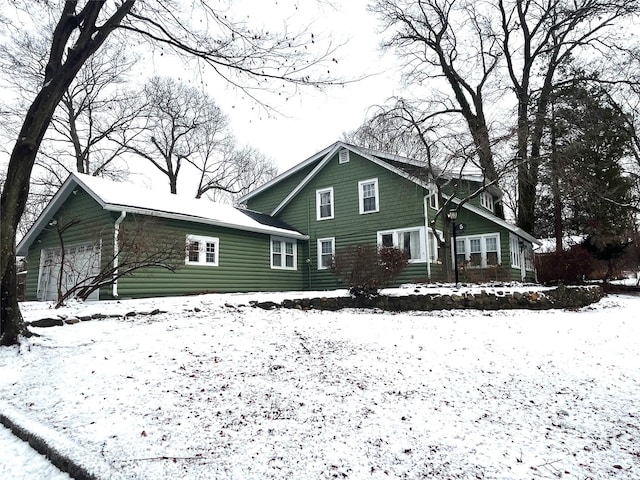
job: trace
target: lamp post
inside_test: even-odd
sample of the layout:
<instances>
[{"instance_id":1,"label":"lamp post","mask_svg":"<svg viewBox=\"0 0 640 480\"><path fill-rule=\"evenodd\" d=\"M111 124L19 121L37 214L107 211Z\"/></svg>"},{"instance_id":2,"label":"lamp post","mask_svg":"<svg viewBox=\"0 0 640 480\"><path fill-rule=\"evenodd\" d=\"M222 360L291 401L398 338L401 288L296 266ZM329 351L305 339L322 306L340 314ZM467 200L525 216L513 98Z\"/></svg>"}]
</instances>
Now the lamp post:
<instances>
[{"instance_id":1,"label":"lamp post","mask_svg":"<svg viewBox=\"0 0 640 480\"><path fill-rule=\"evenodd\" d=\"M447 216L451 220L452 224L453 238L453 249L454 259L453 257L455 276L455 283L457 288L459 288L459 278L457 260L457 250L456 231L457 229L455 221L457 218L457 210L450 210Z\"/></svg>"}]
</instances>

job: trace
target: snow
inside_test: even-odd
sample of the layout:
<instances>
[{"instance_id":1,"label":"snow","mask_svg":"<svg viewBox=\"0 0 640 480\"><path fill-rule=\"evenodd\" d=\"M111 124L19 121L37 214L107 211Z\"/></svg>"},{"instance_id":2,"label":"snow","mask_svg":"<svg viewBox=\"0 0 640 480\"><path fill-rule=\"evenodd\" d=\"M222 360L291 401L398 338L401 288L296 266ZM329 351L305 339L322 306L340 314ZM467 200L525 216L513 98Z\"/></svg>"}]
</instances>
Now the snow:
<instances>
[{"instance_id":1,"label":"snow","mask_svg":"<svg viewBox=\"0 0 640 480\"><path fill-rule=\"evenodd\" d=\"M163 216L168 214L181 216L188 220L233 227L245 230L282 235L289 237L300 238L304 235L292 230L265 225L253 219L232 205L213 202L205 198L196 199L192 197L167 193L144 188L129 182L117 182L104 178L76 173L70 175L76 178L78 183L98 197L105 204L105 208L112 210L119 210L153 213Z\"/></svg>"},{"instance_id":2,"label":"snow","mask_svg":"<svg viewBox=\"0 0 640 480\"><path fill-rule=\"evenodd\" d=\"M123 316L49 328L34 328L41 336L24 340L22 346L0 349L0 411L40 426L39 434L76 447L75 459L94 471L110 467L108 478L147 479L171 478L206 479L432 478L437 479L640 478L640 297L610 295L595 305L575 311L454 311L393 313L349 309L336 312L258 309L249 306L249 300L274 301L305 295L345 295L341 292L233 294L72 304L56 311L41 303L23 303L25 319L105 313ZM40 467L10 439L12 455L0 455L0 478L57 479L46 462ZM129 312L150 312L158 308L166 314L125 316ZM18 459L24 455L30 470L24 470ZM401 288L387 293L403 294Z\"/></svg>"}]
</instances>

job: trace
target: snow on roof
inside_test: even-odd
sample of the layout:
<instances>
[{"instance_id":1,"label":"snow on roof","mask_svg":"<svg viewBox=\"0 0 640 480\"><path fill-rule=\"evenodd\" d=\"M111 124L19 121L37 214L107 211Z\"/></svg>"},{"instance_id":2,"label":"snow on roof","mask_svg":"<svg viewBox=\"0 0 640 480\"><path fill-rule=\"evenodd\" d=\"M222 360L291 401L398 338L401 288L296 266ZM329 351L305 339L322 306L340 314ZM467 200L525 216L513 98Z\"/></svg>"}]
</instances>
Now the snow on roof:
<instances>
[{"instance_id":1,"label":"snow on roof","mask_svg":"<svg viewBox=\"0 0 640 480\"><path fill-rule=\"evenodd\" d=\"M231 205L214 202L203 198L199 199L156 191L141 187L128 182L115 182L108 179L81 174L73 173L72 177L107 210L122 211L154 215L228 227L257 232L283 235L288 237L307 238L302 234L293 229L278 227L262 222Z\"/></svg>"},{"instance_id":2,"label":"snow on roof","mask_svg":"<svg viewBox=\"0 0 640 480\"><path fill-rule=\"evenodd\" d=\"M63 185L42 213L33 226L18 244L17 253L25 256L30 245L55 214L62 204L78 186L82 187L104 210L142 214L219 226L298 239L307 239L308 237L292 228L285 228L284 224L277 224L264 218L250 215L231 205L214 202L207 199L199 199L151 190L128 182L116 182L108 179L77 173L71 173Z\"/></svg>"}]
</instances>

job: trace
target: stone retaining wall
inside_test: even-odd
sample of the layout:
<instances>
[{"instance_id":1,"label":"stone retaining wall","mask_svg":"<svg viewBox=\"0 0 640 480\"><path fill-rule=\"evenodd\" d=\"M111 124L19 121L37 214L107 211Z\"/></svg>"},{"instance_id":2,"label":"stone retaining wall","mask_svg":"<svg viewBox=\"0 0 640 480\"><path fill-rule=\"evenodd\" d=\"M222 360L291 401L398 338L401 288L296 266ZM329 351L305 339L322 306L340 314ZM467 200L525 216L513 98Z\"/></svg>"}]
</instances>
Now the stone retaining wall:
<instances>
[{"instance_id":1,"label":"stone retaining wall","mask_svg":"<svg viewBox=\"0 0 640 480\"><path fill-rule=\"evenodd\" d=\"M542 310L558 308L580 308L599 301L604 295L602 288L598 286L588 286L570 287L561 286L550 290L534 290L522 292L514 292L497 290L493 292L481 291L477 293L467 292L444 294L426 294L402 296L381 296L373 298L333 297L322 297L288 300L279 303L271 302L250 302L253 306L264 309L285 308L301 309L336 310L347 308L376 308L389 311L408 311L415 310L420 311L466 309L492 310L511 309L521 309Z\"/></svg>"}]
</instances>

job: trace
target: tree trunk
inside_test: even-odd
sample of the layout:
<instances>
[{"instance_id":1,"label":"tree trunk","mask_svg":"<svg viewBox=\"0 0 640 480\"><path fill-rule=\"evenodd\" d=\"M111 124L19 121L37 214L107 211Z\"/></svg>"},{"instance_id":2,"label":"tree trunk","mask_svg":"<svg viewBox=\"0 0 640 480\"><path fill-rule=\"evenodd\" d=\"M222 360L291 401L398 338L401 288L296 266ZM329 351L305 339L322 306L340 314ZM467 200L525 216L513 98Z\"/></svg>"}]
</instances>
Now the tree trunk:
<instances>
[{"instance_id":1,"label":"tree trunk","mask_svg":"<svg viewBox=\"0 0 640 480\"><path fill-rule=\"evenodd\" d=\"M36 96L26 115L9 161L5 182L0 199L0 270L2 331L0 335L0 344L6 345L18 343L18 338L21 333L25 333L25 327L18 305L17 297L16 260L16 237L17 227L26 206L31 174L40 145L57 106L84 63L104 42L107 37L133 7L133 0L129 0L122 3L100 29L96 29L96 22L105 1L88 2L80 14L76 14L76 2L64 2L63 12L53 34L50 55L45 70L44 84ZM77 29L81 30L80 35L74 44L73 48L69 48L68 41ZM78 21L84 22L79 26Z\"/></svg>"}]
</instances>

